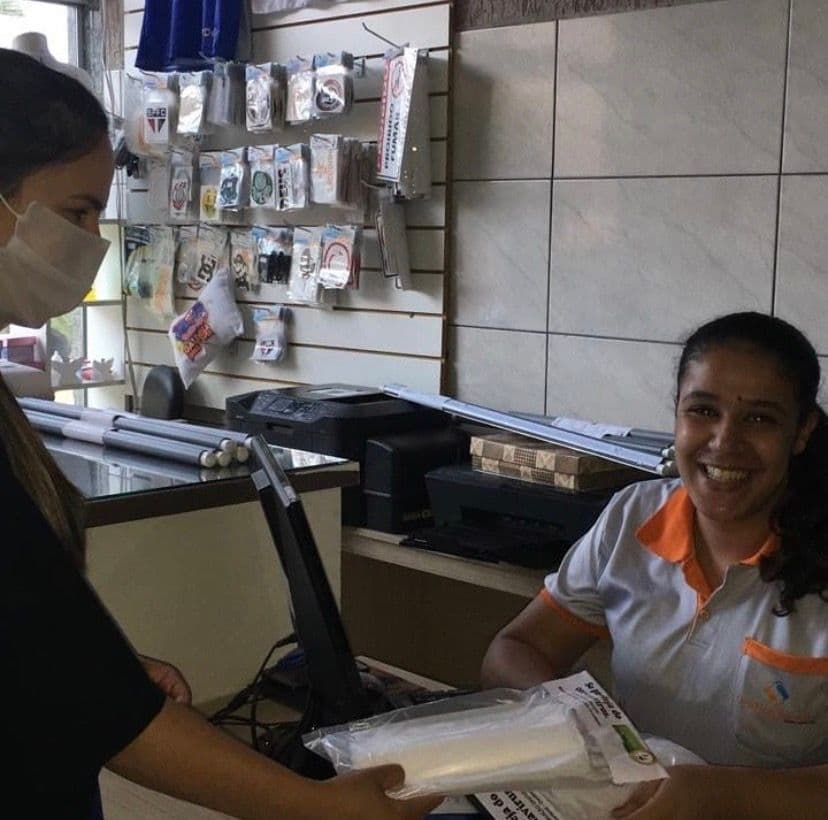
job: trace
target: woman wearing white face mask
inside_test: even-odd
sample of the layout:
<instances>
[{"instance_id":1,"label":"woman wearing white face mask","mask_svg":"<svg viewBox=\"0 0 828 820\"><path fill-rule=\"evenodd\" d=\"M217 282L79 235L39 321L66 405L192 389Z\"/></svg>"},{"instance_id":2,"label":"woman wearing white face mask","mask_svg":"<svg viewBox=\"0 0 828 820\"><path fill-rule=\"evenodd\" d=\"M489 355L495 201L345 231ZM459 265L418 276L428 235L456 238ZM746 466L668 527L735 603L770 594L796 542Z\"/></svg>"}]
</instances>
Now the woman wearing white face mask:
<instances>
[{"instance_id":1,"label":"woman wearing white face mask","mask_svg":"<svg viewBox=\"0 0 828 820\"><path fill-rule=\"evenodd\" d=\"M181 701L189 699L185 684L172 668L136 656L82 576L84 538L80 496L58 470L0 378L0 518L5 526L0 541L0 700L6 709L0 730L9 761L0 770L5 815L92 818L97 810L97 774L103 764L138 783L244 818L351 818L363 820L413 820L434 806L435 800L394 801L383 793L402 779L400 767L388 767L318 783L301 778L215 729ZM0 302L0 327L12 323L35 327L79 304L91 285L107 246L97 233L113 172L106 118L96 99L79 84L16 52L0 49Z\"/></svg>"}]
</instances>

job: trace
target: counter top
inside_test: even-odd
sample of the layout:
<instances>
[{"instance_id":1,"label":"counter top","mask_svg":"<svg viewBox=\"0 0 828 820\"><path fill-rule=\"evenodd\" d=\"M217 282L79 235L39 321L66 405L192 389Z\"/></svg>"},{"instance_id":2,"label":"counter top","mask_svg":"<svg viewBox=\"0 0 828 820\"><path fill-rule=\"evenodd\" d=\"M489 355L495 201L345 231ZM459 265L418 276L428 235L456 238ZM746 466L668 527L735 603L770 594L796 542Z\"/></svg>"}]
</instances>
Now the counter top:
<instances>
[{"instance_id":1,"label":"counter top","mask_svg":"<svg viewBox=\"0 0 828 820\"><path fill-rule=\"evenodd\" d=\"M80 490L87 500L87 527L93 527L257 500L257 494L250 478L251 469L248 463L209 470L74 440L43 434L42 439L61 470ZM355 485L359 483L359 464L336 457L272 446L274 454L288 474L295 489L300 493Z\"/></svg>"}]
</instances>

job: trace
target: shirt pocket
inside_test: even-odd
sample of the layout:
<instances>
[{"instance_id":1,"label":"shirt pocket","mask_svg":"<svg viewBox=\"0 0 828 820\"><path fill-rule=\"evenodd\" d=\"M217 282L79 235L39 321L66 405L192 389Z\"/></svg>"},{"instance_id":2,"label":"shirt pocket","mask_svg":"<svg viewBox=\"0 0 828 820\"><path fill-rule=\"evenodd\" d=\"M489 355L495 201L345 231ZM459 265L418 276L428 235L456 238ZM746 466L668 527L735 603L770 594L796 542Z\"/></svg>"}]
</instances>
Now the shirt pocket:
<instances>
[{"instance_id":1,"label":"shirt pocket","mask_svg":"<svg viewBox=\"0 0 828 820\"><path fill-rule=\"evenodd\" d=\"M816 657L786 653L750 638L745 638L734 687L734 701L731 712L735 736L741 746L769 763L804 763L815 750L824 745L828 736L828 657Z\"/></svg>"}]
</instances>

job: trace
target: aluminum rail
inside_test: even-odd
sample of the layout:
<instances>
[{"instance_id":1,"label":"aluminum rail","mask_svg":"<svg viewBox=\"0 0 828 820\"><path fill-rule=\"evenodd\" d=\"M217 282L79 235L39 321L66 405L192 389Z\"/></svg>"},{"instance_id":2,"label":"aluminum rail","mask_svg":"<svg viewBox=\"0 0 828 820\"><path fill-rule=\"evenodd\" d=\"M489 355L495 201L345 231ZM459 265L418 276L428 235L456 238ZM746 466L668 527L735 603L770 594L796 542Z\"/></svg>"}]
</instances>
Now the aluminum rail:
<instances>
[{"instance_id":1,"label":"aluminum rail","mask_svg":"<svg viewBox=\"0 0 828 820\"><path fill-rule=\"evenodd\" d=\"M548 424L523 418L515 414L503 412L461 401L437 394L424 393L400 384L387 384L379 388L386 394L423 406L520 434L551 443L572 448L580 452L599 456L615 462L663 476L676 475L675 463L659 454L644 452L573 432L557 428Z\"/></svg>"},{"instance_id":2,"label":"aluminum rail","mask_svg":"<svg viewBox=\"0 0 828 820\"><path fill-rule=\"evenodd\" d=\"M246 433L168 420L150 418L120 411L92 410L35 398L19 398L18 402L24 409L56 415L80 421L86 419L109 418L112 427L116 429L148 434L179 441L202 445L207 448L229 453L233 459L241 463L247 461L249 454L248 445L250 438Z\"/></svg>"},{"instance_id":3,"label":"aluminum rail","mask_svg":"<svg viewBox=\"0 0 828 820\"><path fill-rule=\"evenodd\" d=\"M229 456L225 453L226 461L213 450L206 450L199 445L127 431L95 428L82 422L67 421L65 417L61 417L29 410L23 410L32 426L41 431L65 437L172 460L192 465L210 468L218 466L227 466L230 462Z\"/></svg>"}]
</instances>

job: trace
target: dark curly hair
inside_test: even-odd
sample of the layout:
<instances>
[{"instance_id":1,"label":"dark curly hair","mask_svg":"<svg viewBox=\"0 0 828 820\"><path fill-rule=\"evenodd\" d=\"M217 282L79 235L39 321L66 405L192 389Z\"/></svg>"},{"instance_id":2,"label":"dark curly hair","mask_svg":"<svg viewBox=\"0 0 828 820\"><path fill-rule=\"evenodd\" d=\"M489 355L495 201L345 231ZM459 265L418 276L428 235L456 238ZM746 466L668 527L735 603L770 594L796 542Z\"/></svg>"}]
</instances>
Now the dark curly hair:
<instances>
[{"instance_id":1,"label":"dark curly hair","mask_svg":"<svg viewBox=\"0 0 828 820\"><path fill-rule=\"evenodd\" d=\"M794 387L798 404L800 425L813 411L817 413L818 420L803 452L791 458L786 490L772 518L772 526L780 538L780 550L761 558L760 571L762 580L779 584L780 598L774 614L785 616L795 611L796 601L809 594L816 594L828 602L828 435L828 418L816 401L820 382L820 367L816 352L806 337L792 325L779 318L756 312L743 312L722 316L698 328L685 342L678 368L676 398L688 365L712 349L734 345L748 346L776 360Z\"/></svg>"}]
</instances>

